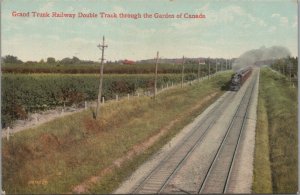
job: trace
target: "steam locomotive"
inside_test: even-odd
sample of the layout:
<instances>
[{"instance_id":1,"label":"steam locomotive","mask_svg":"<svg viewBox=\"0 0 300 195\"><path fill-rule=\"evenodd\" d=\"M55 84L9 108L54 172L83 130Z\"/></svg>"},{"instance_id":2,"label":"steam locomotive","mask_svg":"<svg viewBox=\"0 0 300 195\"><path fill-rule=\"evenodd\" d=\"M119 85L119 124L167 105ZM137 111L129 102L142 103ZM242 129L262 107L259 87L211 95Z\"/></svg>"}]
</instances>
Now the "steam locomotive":
<instances>
[{"instance_id":1,"label":"steam locomotive","mask_svg":"<svg viewBox=\"0 0 300 195\"><path fill-rule=\"evenodd\" d=\"M251 74L252 72L252 67L246 67L248 68L244 68L239 70L234 74L232 76L230 84L230 90L233 91L238 91L243 84Z\"/></svg>"}]
</instances>

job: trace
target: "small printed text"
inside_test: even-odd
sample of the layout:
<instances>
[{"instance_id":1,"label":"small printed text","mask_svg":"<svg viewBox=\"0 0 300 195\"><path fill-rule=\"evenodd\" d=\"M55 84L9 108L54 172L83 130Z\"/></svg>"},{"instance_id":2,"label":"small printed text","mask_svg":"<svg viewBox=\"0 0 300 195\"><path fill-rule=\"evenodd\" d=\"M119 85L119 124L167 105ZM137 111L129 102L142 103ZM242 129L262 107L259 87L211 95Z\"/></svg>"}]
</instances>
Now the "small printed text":
<instances>
[{"instance_id":1,"label":"small printed text","mask_svg":"<svg viewBox=\"0 0 300 195\"><path fill-rule=\"evenodd\" d=\"M56 12L35 12L37 11L26 12L12 11L11 14L12 17L22 17L43 18L68 18L72 19L79 18L90 18L111 19L202 19L206 18L206 15L202 13L176 13L178 14L170 13L125 13L105 12L93 13L95 12L88 13L78 12L78 13Z\"/></svg>"}]
</instances>

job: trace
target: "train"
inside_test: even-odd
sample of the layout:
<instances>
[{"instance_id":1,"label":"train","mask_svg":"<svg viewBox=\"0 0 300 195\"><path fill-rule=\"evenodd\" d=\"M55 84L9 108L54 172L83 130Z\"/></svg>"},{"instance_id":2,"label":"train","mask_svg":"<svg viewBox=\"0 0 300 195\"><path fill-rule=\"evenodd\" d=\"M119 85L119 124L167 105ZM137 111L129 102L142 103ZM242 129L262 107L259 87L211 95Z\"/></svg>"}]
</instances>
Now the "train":
<instances>
[{"instance_id":1,"label":"train","mask_svg":"<svg viewBox=\"0 0 300 195\"><path fill-rule=\"evenodd\" d=\"M230 87L228 88L232 91L238 91L246 80L248 79L252 72L252 67L248 67L238 70L234 75L233 73L230 83Z\"/></svg>"}]
</instances>

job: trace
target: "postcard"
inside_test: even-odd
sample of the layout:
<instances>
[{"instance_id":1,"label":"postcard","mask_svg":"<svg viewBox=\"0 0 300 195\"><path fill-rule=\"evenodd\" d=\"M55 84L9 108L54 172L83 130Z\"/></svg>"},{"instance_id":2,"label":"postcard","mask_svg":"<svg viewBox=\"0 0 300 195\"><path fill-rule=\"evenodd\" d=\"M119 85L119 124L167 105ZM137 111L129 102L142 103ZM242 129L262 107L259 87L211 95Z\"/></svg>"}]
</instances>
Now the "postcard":
<instances>
[{"instance_id":1,"label":"postcard","mask_svg":"<svg viewBox=\"0 0 300 195\"><path fill-rule=\"evenodd\" d=\"M298 2L293 0L90 0L1 0L1 7L1 154L2 194L176 194L221 194L298 193Z\"/></svg>"}]
</instances>

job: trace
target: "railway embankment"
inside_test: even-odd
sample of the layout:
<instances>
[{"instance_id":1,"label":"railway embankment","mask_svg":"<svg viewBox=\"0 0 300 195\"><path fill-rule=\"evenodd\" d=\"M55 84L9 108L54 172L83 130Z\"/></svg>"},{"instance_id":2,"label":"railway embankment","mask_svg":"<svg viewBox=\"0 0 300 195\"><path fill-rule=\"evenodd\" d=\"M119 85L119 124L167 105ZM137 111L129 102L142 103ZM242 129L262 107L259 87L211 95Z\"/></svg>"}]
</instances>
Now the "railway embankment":
<instances>
[{"instance_id":1,"label":"railway embankment","mask_svg":"<svg viewBox=\"0 0 300 195\"><path fill-rule=\"evenodd\" d=\"M297 87L293 86L293 85L286 76L273 71L267 68L263 68L261 71L258 104L258 118L256 130L256 142L254 167L253 192L258 193L296 193L298 189L297 183L298 183L297 177L298 153L297 147L298 143L297 136L297 110L298 106L297 95Z\"/></svg>"}]
</instances>

